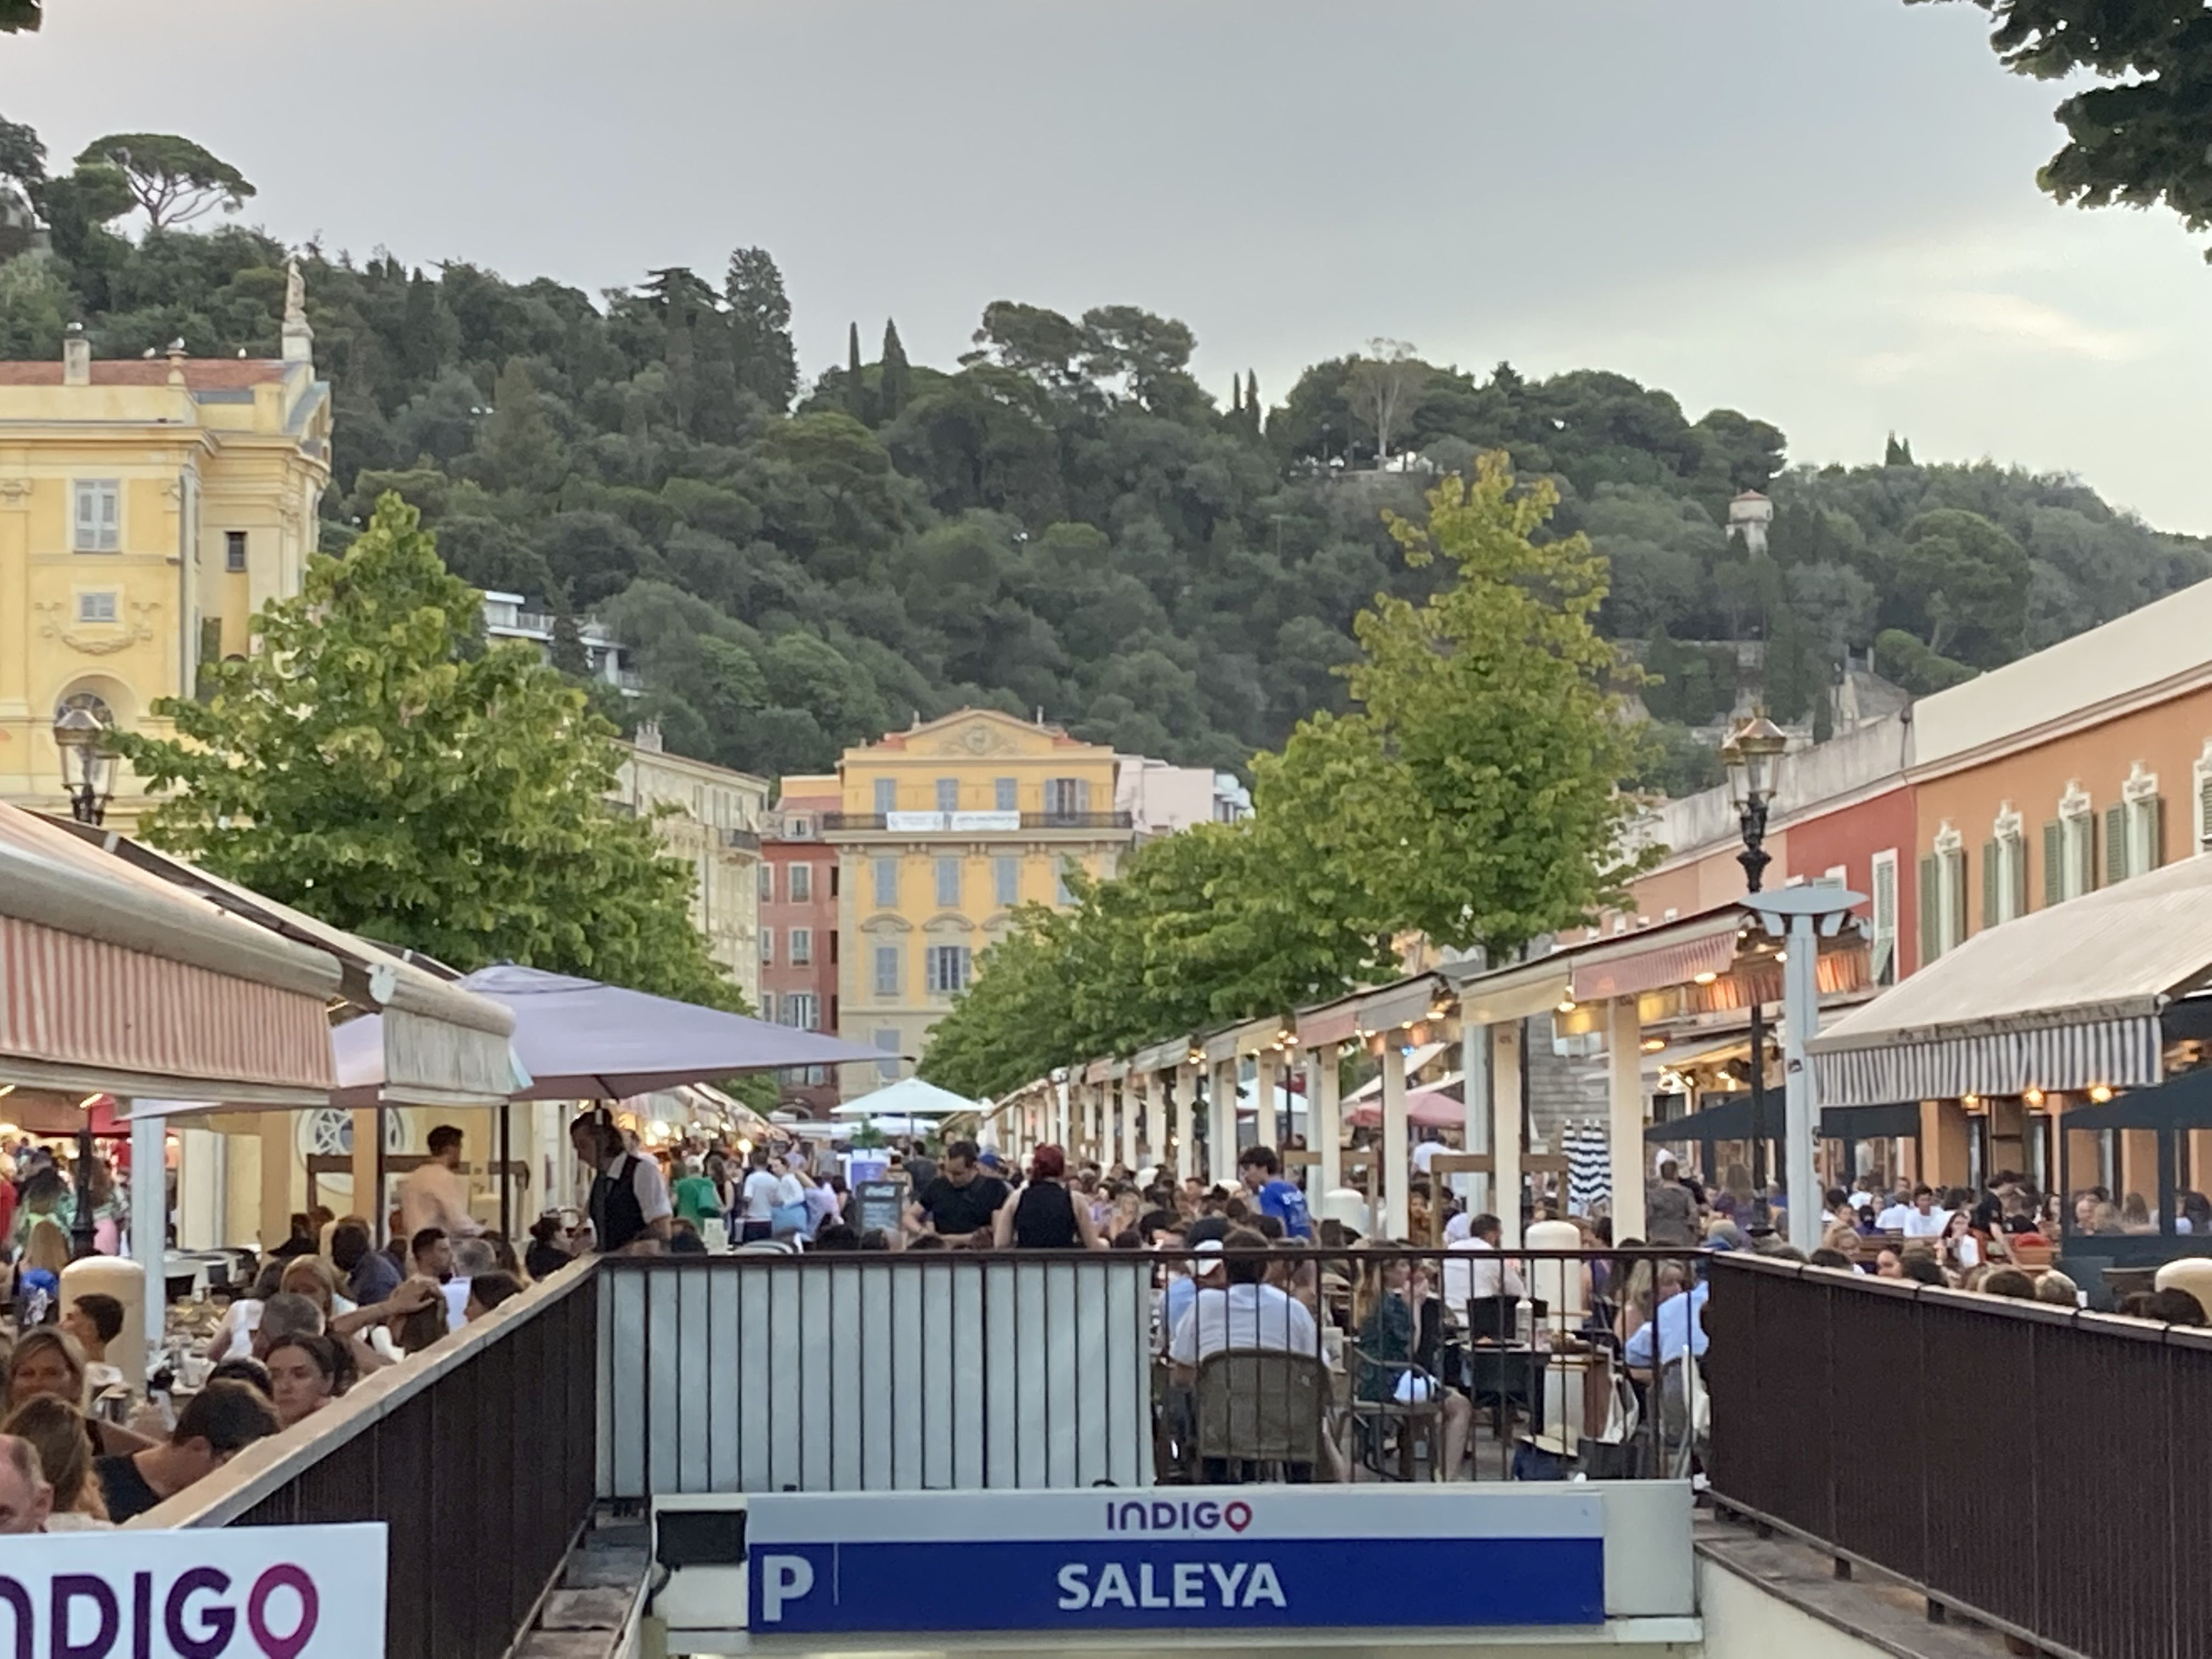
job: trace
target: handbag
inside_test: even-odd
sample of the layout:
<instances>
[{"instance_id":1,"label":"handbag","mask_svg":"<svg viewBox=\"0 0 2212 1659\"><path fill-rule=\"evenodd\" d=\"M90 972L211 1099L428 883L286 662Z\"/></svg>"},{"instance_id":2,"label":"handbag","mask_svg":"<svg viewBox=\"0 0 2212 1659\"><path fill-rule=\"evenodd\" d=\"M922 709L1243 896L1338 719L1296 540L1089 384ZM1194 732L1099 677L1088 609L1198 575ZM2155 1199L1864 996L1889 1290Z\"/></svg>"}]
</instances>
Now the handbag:
<instances>
[{"instance_id":1,"label":"handbag","mask_svg":"<svg viewBox=\"0 0 2212 1659\"><path fill-rule=\"evenodd\" d=\"M808 1215L806 1205L803 1201L791 1205L779 1205L773 1206L769 1220L771 1237L776 1237L803 1232L806 1228Z\"/></svg>"}]
</instances>

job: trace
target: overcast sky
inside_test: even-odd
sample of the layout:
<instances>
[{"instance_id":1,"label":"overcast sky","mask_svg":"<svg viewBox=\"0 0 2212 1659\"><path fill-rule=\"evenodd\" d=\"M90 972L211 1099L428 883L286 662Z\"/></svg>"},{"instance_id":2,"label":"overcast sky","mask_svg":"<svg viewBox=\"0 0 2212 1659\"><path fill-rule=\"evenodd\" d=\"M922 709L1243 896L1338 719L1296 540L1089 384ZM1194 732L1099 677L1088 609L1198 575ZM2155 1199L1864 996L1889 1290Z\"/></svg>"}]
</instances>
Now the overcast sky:
<instances>
[{"instance_id":1,"label":"overcast sky","mask_svg":"<svg viewBox=\"0 0 2212 1659\"><path fill-rule=\"evenodd\" d=\"M1876 0L1398 0L1387 6L1282 0L49 0L45 33L0 41L0 112L34 124L62 157L107 130L182 131L238 165L260 188L246 215L279 236L426 263L454 257L597 289L673 263L716 274L732 245L765 244L785 270L805 370L841 361L849 319L872 344L892 314L914 357L948 363L994 297L1064 309L1126 301L1183 318L1200 337L1199 372L1225 398L1230 374L1251 367L1272 401L1308 362L1389 335L1443 362L1614 369L1674 391L1692 416L1723 404L1780 423L1796 461L1877 459L1893 428L1925 459L1980 459L2075 472L2159 526L2212 533L2212 271L2169 216L2058 209L2032 182L2057 140L2051 88L2006 76L1985 46L1978 9Z\"/></svg>"}]
</instances>

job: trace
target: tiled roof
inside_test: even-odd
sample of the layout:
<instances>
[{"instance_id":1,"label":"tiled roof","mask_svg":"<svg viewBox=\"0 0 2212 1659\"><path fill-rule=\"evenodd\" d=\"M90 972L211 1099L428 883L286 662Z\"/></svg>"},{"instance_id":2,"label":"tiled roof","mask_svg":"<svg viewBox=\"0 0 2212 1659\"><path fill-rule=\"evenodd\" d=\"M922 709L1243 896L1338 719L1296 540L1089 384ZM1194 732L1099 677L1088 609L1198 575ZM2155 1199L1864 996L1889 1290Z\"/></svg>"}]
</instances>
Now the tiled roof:
<instances>
[{"instance_id":1,"label":"tiled roof","mask_svg":"<svg viewBox=\"0 0 2212 1659\"><path fill-rule=\"evenodd\" d=\"M180 364L187 388L196 391L239 390L283 380L290 365L281 360L186 358ZM95 359L91 365L92 383L96 386L157 386L167 385L170 365L166 357L149 359ZM57 386L63 384L63 364L57 360L0 362L0 386Z\"/></svg>"}]
</instances>

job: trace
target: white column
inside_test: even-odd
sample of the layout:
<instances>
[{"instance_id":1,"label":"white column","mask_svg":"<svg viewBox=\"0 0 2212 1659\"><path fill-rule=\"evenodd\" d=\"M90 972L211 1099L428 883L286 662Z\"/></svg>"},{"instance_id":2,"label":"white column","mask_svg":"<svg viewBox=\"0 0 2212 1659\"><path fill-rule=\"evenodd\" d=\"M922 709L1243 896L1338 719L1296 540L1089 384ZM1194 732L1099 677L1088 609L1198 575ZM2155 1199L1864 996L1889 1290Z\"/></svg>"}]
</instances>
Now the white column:
<instances>
[{"instance_id":1,"label":"white column","mask_svg":"<svg viewBox=\"0 0 2212 1659\"><path fill-rule=\"evenodd\" d=\"M1086 1085L1085 1115L1085 1156L1103 1167L1111 1162L1108 1139L1109 1081Z\"/></svg>"},{"instance_id":2,"label":"white column","mask_svg":"<svg viewBox=\"0 0 2212 1659\"><path fill-rule=\"evenodd\" d=\"M1409 1146L1404 1053L1395 1031L1384 1033L1381 1060L1382 1186L1381 1194L1384 1221L1383 1237L1393 1242L1406 1240L1409 1228Z\"/></svg>"},{"instance_id":3,"label":"white column","mask_svg":"<svg viewBox=\"0 0 2212 1659\"><path fill-rule=\"evenodd\" d=\"M1787 1229L1790 1243L1808 1254L1820 1244L1823 1211L1814 1170L1814 1131L1818 1110L1817 1088L1806 1047L1819 1027L1816 919L1808 914L1790 917L1787 959L1784 965L1784 1012L1783 1052L1786 1085L1784 1176L1787 1184Z\"/></svg>"},{"instance_id":4,"label":"white column","mask_svg":"<svg viewBox=\"0 0 2212 1659\"><path fill-rule=\"evenodd\" d=\"M1334 1043L1307 1054L1309 1139L1318 1153L1317 1190L1309 1194L1310 1210L1320 1197L1342 1186L1342 1134L1340 1096L1340 1048Z\"/></svg>"},{"instance_id":5,"label":"white column","mask_svg":"<svg viewBox=\"0 0 2212 1659\"><path fill-rule=\"evenodd\" d=\"M1136 1074L1129 1073L1115 1085L1120 1119L1120 1161L1133 1174L1139 1163L1138 1125L1139 1120L1137 1094L1143 1087L1143 1079Z\"/></svg>"},{"instance_id":6,"label":"white column","mask_svg":"<svg viewBox=\"0 0 2212 1659\"><path fill-rule=\"evenodd\" d=\"M1473 1155L1492 1151L1491 1128L1493 1107L1491 1092L1492 1027L1469 1023L1462 1025L1462 1050L1463 1118L1463 1151ZM1492 1176L1467 1171L1455 1177L1454 1188L1472 1215L1492 1209Z\"/></svg>"},{"instance_id":7,"label":"white column","mask_svg":"<svg viewBox=\"0 0 2212 1659\"><path fill-rule=\"evenodd\" d=\"M1167 1162L1168 1112L1166 1074L1159 1071L1146 1074L1146 1154L1148 1163L1164 1167Z\"/></svg>"},{"instance_id":8,"label":"white column","mask_svg":"<svg viewBox=\"0 0 2212 1659\"><path fill-rule=\"evenodd\" d=\"M1195 1158L1199 1068L1187 1059L1177 1066L1176 1076L1176 1176L1179 1183L1190 1178L1195 1170Z\"/></svg>"},{"instance_id":9,"label":"white column","mask_svg":"<svg viewBox=\"0 0 2212 1659\"><path fill-rule=\"evenodd\" d=\"M1502 1224L1502 1244L1508 1248L1519 1246L1522 1242L1522 1109L1521 1022L1510 1021L1491 1027L1492 1060L1490 1069L1492 1110L1492 1137L1494 1161L1494 1203Z\"/></svg>"},{"instance_id":10,"label":"white column","mask_svg":"<svg viewBox=\"0 0 2212 1659\"><path fill-rule=\"evenodd\" d=\"M1079 1085L1064 1079L1049 1085L1051 1123L1050 1137L1053 1142L1061 1147L1064 1152L1072 1152L1071 1137L1070 1090Z\"/></svg>"},{"instance_id":11,"label":"white column","mask_svg":"<svg viewBox=\"0 0 2212 1659\"><path fill-rule=\"evenodd\" d=\"M1281 1123L1278 1115L1276 1093L1279 1073L1277 1056L1272 1050L1262 1049L1255 1055L1254 1091L1255 1116L1255 1144L1276 1146L1281 1137Z\"/></svg>"},{"instance_id":12,"label":"white column","mask_svg":"<svg viewBox=\"0 0 2212 1659\"><path fill-rule=\"evenodd\" d=\"M1645 1227L1645 1180L1644 1134L1647 1115L1642 1078L1641 1029L1636 999L1626 996L1613 1000L1607 1007L1609 1129L1612 1199L1611 1208L1615 1241L1644 1237Z\"/></svg>"},{"instance_id":13,"label":"white column","mask_svg":"<svg viewBox=\"0 0 2212 1659\"><path fill-rule=\"evenodd\" d=\"M144 1269L143 1318L147 1354L159 1353L165 1334L167 1186L165 1157L167 1121L158 1116L131 1119L131 1180L130 1216L133 1259ZM143 1377L126 1378L134 1392L143 1390ZM127 1110L129 1103L117 1103Z\"/></svg>"},{"instance_id":14,"label":"white column","mask_svg":"<svg viewBox=\"0 0 2212 1659\"><path fill-rule=\"evenodd\" d=\"M1208 1181L1211 1185L1234 1184L1237 1159L1237 1060L1231 1058L1214 1064L1210 1091L1209 1158Z\"/></svg>"}]
</instances>

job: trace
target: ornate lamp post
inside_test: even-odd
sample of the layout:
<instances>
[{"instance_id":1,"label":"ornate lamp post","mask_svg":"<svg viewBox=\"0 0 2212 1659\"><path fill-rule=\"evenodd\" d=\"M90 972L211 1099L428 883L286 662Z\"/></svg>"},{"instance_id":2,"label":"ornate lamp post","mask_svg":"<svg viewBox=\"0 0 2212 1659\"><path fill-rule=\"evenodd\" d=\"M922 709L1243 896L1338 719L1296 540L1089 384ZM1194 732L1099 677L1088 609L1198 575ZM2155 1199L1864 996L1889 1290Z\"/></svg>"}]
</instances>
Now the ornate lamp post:
<instances>
[{"instance_id":1,"label":"ornate lamp post","mask_svg":"<svg viewBox=\"0 0 2212 1659\"><path fill-rule=\"evenodd\" d=\"M56 718L52 732L60 754L64 786L70 798L72 817L79 823L98 826L103 820L105 809L112 797L116 758L106 744L108 726L88 709L81 707L67 708Z\"/></svg>"},{"instance_id":2,"label":"ornate lamp post","mask_svg":"<svg viewBox=\"0 0 2212 1659\"><path fill-rule=\"evenodd\" d=\"M58 714L52 729L60 756L64 785L70 799L72 816L78 823L99 826L111 797L116 758L106 748L107 725L88 708L73 706ZM79 1129L72 1224L72 1255L80 1258L94 1254L95 1220L88 1200L94 1157L88 1099Z\"/></svg>"},{"instance_id":3,"label":"ornate lamp post","mask_svg":"<svg viewBox=\"0 0 2212 1659\"><path fill-rule=\"evenodd\" d=\"M1743 849L1738 855L1750 895L1762 891L1764 872L1772 859L1764 848L1770 805L1778 789L1787 741L1786 734L1761 712L1729 736L1722 750L1732 802L1738 812ZM1763 1000L1754 999L1750 1008L1750 1086L1753 1112L1752 1145L1754 1218L1762 1225L1769 1221L1765 1065L1767 1034ZM1792 1210L1808 1202L1806 1194L1790 1194Z\"/></svg>"}]
</instances>

